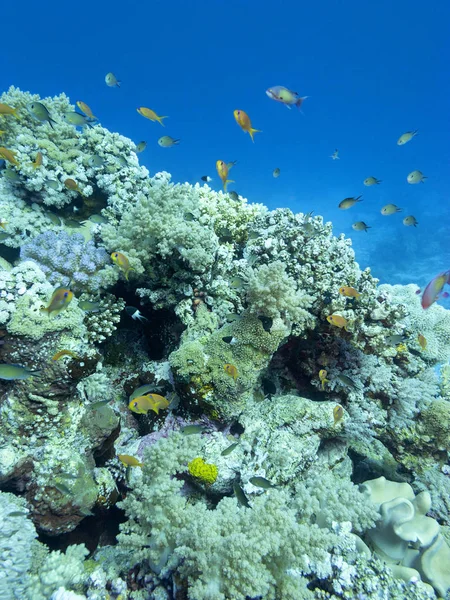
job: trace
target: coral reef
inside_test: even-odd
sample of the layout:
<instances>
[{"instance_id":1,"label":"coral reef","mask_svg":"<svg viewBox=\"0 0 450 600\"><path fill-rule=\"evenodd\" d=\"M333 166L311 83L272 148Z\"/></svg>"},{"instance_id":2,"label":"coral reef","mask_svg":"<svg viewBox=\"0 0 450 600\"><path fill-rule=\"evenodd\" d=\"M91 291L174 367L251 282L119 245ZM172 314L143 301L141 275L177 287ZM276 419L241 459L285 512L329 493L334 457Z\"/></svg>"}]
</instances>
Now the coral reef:
<instances>
[{"instance_id":1,"label":"coral reef","mask_svg":"<svg viewBox=\"0 0 450 600\"><path fill-rule=\"evenodd\" d=\"M2 144L16 154L1 171L0 350L0 590L1 598L125 600L186 598L196 600L383 598L421 600L449 595L450 485L449 382L450 312L435 303L424 311L415 286L379 285L369 269L360 270L349 239L336 235L322 217L262 206L200 185L172 184L168 172L150 175L139 163L134 142L93 122L77 129L66 116L75 108L65 95L43 99L12 87L0 100L18 111L2 118ZM129 409L130 400L150 393L166 397L165 410L138 415ZM67 286L75 295L56 315L44 313L57 286ZM59 539L74 533L65 551L52 551L36 539L37 532ZM35 103L43 103L51 119L32 116ZM110 253L120 253L122 263L113 264Z\"/></svg>"}]
</instances>

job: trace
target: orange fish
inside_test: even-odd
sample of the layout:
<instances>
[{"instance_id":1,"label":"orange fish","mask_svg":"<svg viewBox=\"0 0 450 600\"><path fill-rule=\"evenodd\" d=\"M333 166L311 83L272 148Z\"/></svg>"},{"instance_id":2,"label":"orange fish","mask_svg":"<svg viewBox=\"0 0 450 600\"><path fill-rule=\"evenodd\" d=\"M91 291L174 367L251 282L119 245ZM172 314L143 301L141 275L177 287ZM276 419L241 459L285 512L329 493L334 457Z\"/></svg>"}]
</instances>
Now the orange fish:
<instances>
[{"instance_id":1,"label":"orange fish","mask_svg":"<svg viewBox=\"0 0 450 600\"><path fill-rule=\"evenodd\" d=\"M234 379L235 382L238 376L238 371L236 367L233 365L228 363L224 365L224 369L226 373Z\"/></svg>"},{"instance_id":2,"label":"orange fish","mask_svg":"<svg viewBox=\"0 0 450 600\"><path fill-rule=\"evenodd\" d=\"M162 121L164 119L169 117L165 116L159 116L152 110L148 108L144 107L139 107L137 110L138 113L144 117L154 122L156 121L159 122L163 127L164 125Z\"/></svg>"},{"instance_id":3,"label":"orange fish","mask_svg":"<svg viewBox=\"0 0 450 600\"><path fill-rule=\"evenodd\" d=\"M347 327L349 324L348 320L341 316L336 314L332 314L332 315L327 316L327 321L331 324L339 328L343 328L347 331L348 331Z\"/></svg>"},{"instance_id":4,"label":"orange fish","mask_svg":"<svg viewBox=\"0 0 450 600\"><path fill-rule=\"evenodd\" d=\"M227 190L227 184L235 181L227 179L229 170L229 166L225 162L221 160L217 160L216 163L216 169L219 176L222 181L225 193Z\"/></svg>"},{"instance_id":5,"label":"orange fish","mask_svg":"<svg viewBox=\"0 0 450 600\"><path fill-rule=\"evenodd\" d=\"M254 136L253 138L254 133L262 131L253 128L249 117L244 111L238 109L234 111L234 116L236 121L241 128L244 132L248 132L253 142L254 142Z\"/></svg>"},{"instance_id":6,"label":"orange fish","mask_svg":"<svg viewBox=\"0 0 450 600\"><path fill-rule=\"evenodd\" d=\"M52 297L48 306L41 308L41 311L47 312L50 317L52 312L58 314L67 307L73 298L73 292L68 289L64 287L58 287L53 291Z\"/></svg>"},{"instance_id":7,"label":"orange fish","mask_svg":"<svg viewBox=\"0 0 450 600\"><path fill-rule=\"evenodd\" d=\"M4 147L0 147L0 158L1 158L17 166L19 166L19 164L15 157L16 156L16 152L8 149Z\"/></svg>"},{"instance_id":8,"label":"orange fish","mask_svg":"<svg viewBox=\"0 0 450 600\"><path fill-rule=\"evenodd\" d=\"M422 349L423 350L425 350L427 346L427 341L425 337L421 334L419 332L418 337L418 342Z\"/></svg>"},{"instance_id":9,"label":"orange fish","mask_svg":"<svg viewBox=\"0 0 450 600\"><path fill-rule=\"evenodd\" d=\"M361 294L355 289L352 287L344 286L340 288L339 287L339 292L342 296L349 297L359 298Z\"/></svg>"},{"instance_id":10,"label":"orange fish","mask_svg":"<svg viewBox=\"0 0 450 600\"><path fill-rule=\"evenodd\" d=\"M33 168L35 169L41 166L43 161L43 156L41 152L37 152L35 160L32 164Z\"/></svg>"},{"instance_id":11,"label":"orange fish","mask_svg":"<svg viewBox=\"0 0 450 600\"><path fill-rule=\"evenodd\" d=\"M85 196L79 187L77 182L74 180L70 178L69 178L64 181L64 183L65 187L71 191L75 191L79 193L83 196Z\"/></svg>"},{"instance_id":12,"label":"orange fish","mask_svg":"<svg viewBox=\"0 0 450 600\"><path fill-rule=\"evenodd\" d=\"M2 103L0 103L0 116L11 115L15 116L17 119L21 119L20 118L17 113L18 109L16 108L10 107L9 105Z\"/></svg>"},{"instance_id":13,"label":"orange fish","mask_svg":"<svg viewBox=\"0 0 450 600\"><path fill-rule=\"evenodd\" d=\"M81 101L77 101L76 103L79 109L89 118L93 120L97 120L95 116L93 115L92 111L89 106L85 103Z\"/></svg>"},{"instance_id":14,"label":"orange fish","mask_svg":"<svg viewBox=\"0 0 450 600\"><path fill-rule=\"evenodd\" d=\"M137 397L130 401L128 408L133 412L137 414L147 414L149 410L153 411L158 415L160 409L165 409L169 406L170 402L164 397L160 395L156 394L148 394L146 395Z\"/></svg>"},{"instance_id":15,"label":"orange fish","mask_svg":"<svg viewBox=\"0 0 450 600\"><path fill-rule=\"evenodd\" d=\"M123 272L126 280L128 281L129 270L134 270L130 265L128 258L123 254L119 252L113 252L110 256L113 261Z\"/></svg>"}]
</instances>

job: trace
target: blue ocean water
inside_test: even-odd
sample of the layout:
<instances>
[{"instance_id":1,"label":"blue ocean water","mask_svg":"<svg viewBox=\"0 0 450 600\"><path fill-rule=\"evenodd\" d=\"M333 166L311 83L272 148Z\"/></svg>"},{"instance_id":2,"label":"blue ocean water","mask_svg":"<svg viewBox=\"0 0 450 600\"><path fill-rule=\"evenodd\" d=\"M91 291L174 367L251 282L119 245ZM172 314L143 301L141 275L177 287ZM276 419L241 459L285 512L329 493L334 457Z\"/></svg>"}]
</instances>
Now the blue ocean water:
<instances>
[{"instance_id":1,"label":"blue ocean water","mask_svg":"<svg viewBox=\"0 0 450 600\"><path fill-rule=\"evenodd\" d=\"M215 172L215 160L239 161L232 173L236 183L230 186L251 201L317 214L334 223L334 231L352 237L360 266L370 266L381 282L426 284L431 277L450 267L449 231L450 123L448 116L450 82L448 77L450 4L445 0L424 3L417 0L380 0L375 3L329 0L318 3L246 1L224 1L96 3L80 6L51 1L41 4L22 2L20 12L12 2L2 7L2 90L11 85L45 96L65 92L73 101L86 101L105 127L149 144L139 158L152 174L163 169L172 173L174 181L195 183L205 174L213 177L212 187L220 190L220 181ZM302 111L290 110L266 97L266 88L280 84L308 97ZM245 110L258 130L254 145L233 119L233 109ZM143 105L169 117L164 128L141 117L135 110ZM363 194L364 201L345 212L336 207L343 198ZM181 139L179 147L161 148L156 142L163 133ZM417 168L428 177L424 184L408 185L406 175ZM399 214L387 217L380 215L382 205L393 202L404 210ZM417 129L420 134L403 147L395 143L403 132ZM106 87L104 77L111 70L121 82L121 89ZM371 228L367 233L351 231L351 223L363 219ZM402 226L402 218L411 213L419 222L418 228ZM365 187L362 181L371 175L383 181L379 186ZM329 156L338 148L340 160L333 161ZM282 175L276 180L271 173L278 166Z\"/></svg>"}]
</instances>

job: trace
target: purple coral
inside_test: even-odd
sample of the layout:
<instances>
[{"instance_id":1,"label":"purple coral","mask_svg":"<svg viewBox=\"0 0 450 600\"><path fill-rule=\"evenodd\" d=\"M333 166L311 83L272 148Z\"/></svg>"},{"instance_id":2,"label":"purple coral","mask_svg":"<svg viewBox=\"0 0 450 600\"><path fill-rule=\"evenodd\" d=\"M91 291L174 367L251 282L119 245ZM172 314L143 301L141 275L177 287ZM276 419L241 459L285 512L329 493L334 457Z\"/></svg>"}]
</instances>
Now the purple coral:
<instances>
[{"instance_id":1,"label":"purple coral","mask_svg":"<svg viewBox=\"0 0 450 600\"><path fill-rule=\"evenodd\" d=\"M70 285L73 291L97 291L101 288L111 284L111 270L104 268L111 263L109 256L105 249L101 247L97 247L93 241L86 242L83 236L77 233L69 235L66 231L62 230L58 232L50 231L44 232L22 246L20 254L22 260L31 260L37 263L41 269L46 275L49 282L56 286L61 285Z\"/></svg>"}]
</instances>

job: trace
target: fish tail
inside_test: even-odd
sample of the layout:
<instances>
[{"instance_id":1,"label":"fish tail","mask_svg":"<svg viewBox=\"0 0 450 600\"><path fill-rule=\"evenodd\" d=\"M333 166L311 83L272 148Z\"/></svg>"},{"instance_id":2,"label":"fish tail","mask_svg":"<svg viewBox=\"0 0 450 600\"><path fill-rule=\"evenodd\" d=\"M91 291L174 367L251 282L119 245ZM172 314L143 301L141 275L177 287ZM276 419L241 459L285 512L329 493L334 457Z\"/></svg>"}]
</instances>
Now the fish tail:
<instances>
[{"instance_id":1,"label":"fish tail","mask_svg":"<svg viewBox=\"0 0 450 600\"><path fill-rule=\"evenodd\" d=\"M295 104L300 110L300 108L304 100L308 98L310 96L306 96L302 97L299 97L297 101L296 100Z\"/></svg>"},{"instance_id":2,"label":"fish tail","mask_svg":"<svg viewBox=\"0 0 450 600\"><path fill-rule=\"evenodd\" d=\"M254 133L259 132L261 132L261 130L258 130L254 128L250 128L249 133L252 140L254 143Z\"/></svg>"},{"instance_id":3,"label":"fish tail","mask_svg":"<svg viewBox=\"0 0 450 600\"><path fill-rule=\"evenodd\" d=\"M163 126L165 126L163 122L161 121L164 119L169 117L166 116L161 116L157 118L158 122Z\"/></svg>"},{"instance_id":4,"label":"fish tail","mask_svg":"<svg viewBox=\"0 0 450 600\"><path fill-rule=\"evenodd\" d=\"M234 180L229 180L227 179L224 183L224 189L225 193L227 191L227 187L228 183L234 183Z\"/></svg>"},{"instance_id":5,"label":"fish tail","mask_svg":"<svg viewBox=\"0 0 450 600\"><path fill-rule=\"evenodd\" d=\"M19 114L18 116L17 110L18 112L18 108L15 108L12 112L12 113L17 120L20 120L21 118Z\"/></svg>"},{"instance_id":6,"label":"fish tail","mask_svg":"<svg viewBox=\"0 0 450 600\"><path fill-rule=\"evenodd\" d=\"M116 81L116 86L120 88L121 86L120 85L121 81Z\"/></svg>"}]
</instances>

